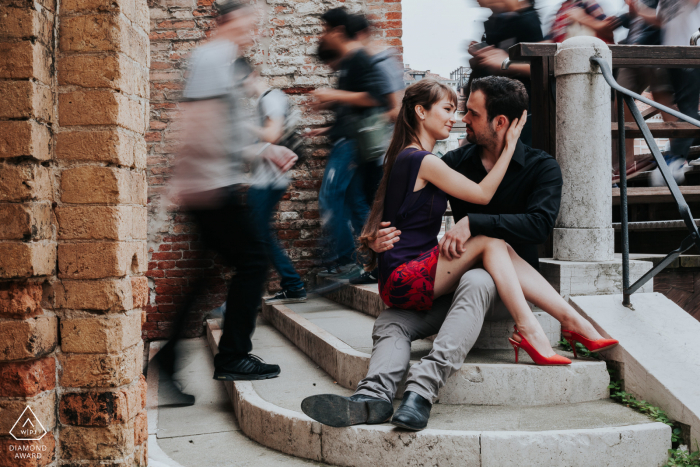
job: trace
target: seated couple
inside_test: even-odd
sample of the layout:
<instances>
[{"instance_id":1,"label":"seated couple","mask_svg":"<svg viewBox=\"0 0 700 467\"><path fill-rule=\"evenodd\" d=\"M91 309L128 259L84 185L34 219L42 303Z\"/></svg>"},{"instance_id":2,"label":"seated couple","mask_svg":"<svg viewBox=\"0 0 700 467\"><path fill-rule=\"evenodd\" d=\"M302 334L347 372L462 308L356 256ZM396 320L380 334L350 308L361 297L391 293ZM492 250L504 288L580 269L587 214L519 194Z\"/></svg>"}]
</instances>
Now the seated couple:
<instances>
[{"instance_id":1,"label":"seated couple","mask_svg":"<svg viewBox=\"0 0 700 467\"><path fill-rule=\"evenodd\" d=\"M457 97L452 89L433 80L423 80L407 88L384 167L384 175L369 218L361 236L362 250L371 256L370 270L378 260L380 274L379 291L388 308L377 318L373 332L374 344L368 372L351 398L328 394L309 397L302 402L302 410L310 417L331 427L388 422L405 429L420 430L426 427L432 405L449 376L459 369L478 336L484 320L506 319L509 312L517 325L510 340L517 360L520 347L539 365L569 365L572 361L555 353L527 302L533 303L561 322L563 336L572 343L579 341L590 350L603 350L618 343L604 338L583 318L538 273L537 244L544 242L550 233L559 210L562 182L561 171L555 159L545 153L526 146L518 139L527 117L528 95L522 83L500 76L474 80L464 120L470 145L454 150L441 159L429 153L437 141L447 138L454 123ZM411 341L437 334L431 352L409 369ZM438 244L437 238L448 199L458 222ZM393 413L392 401L407 370L407 385L400 407Z\"/></svg>"}]
</instances>

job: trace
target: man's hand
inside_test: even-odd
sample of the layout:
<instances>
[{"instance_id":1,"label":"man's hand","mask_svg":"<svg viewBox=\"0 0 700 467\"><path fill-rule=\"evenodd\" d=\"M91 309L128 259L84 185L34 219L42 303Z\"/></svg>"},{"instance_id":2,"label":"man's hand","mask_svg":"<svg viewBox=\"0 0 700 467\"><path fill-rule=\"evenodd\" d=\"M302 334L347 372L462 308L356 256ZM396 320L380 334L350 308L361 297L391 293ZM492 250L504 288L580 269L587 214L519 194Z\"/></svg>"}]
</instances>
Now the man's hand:
<instances>
[{"instance_id":1,"label":"man's hand","mask_svg":"<svg viewBox=\"0 0 700 467\"><path fill-rule=\"evenodd\" d=\"M474 56L475 64L479 67L484 68L494 74L501 74L501 66L503 62L508 56L506 51L491 46L489 46L474 52Z\"/></svg>"},{"instance_id":2,"label":"man's hand","mask_svg":"<svg viewBox=\"0 0 700 467\"><path fill-rule=\"evenodd\" d=\"M446 259L450 260L461 257L465 250L465 245L471 236L468 217L465 217L455 224L442 238L439 243L439 251Z\"/></svg>"},{"instance_id":3,"label":"man's hand","mask_svg":"<svg viewBox=\"0 0 700 467\"><path fill-rule=\"evenodd\" d=\"M277 145L270 145L262 152L261 156L275 164L279 168L281 172L285 173L292 168L299 158L293 151L285 147Z\"/></svg>"},{"instance_id":4,"label":"man's hand","mask_svg":"<svg viewBox=\"0 0 700 467\"><path fill-rule=\"evenodd\" d=\"M328 133L330 129L330 127L323 127L321 128L311 129L307 131L303 134L303 136L308 137L315 137L324 135Z\"/></svg>"},{"instance_id":5,"label":"man's hand","mask_svg":"<svg viewBox=\"0 0 700 467\"><path fill-rule=\"evenodd\" d=\"M378 231L377 238L370 244L370 248L376 253L381 253L393 248L393 244L399 241L401 232L394 227L390 227L390 222L382 222Z\"/></svg>"},{"instance_id":6,"label":"man's hand","mask_svg":"<svg viewBox=\"0 0 700 467\"><path fill-rule=\"evenodd\" d=\"M333 102L337 100L337 94L336 90L328 88L320 88L314 90L310 93L313 98L318 102L322 104L329 103Z\"/></svg>"}]
</instances>

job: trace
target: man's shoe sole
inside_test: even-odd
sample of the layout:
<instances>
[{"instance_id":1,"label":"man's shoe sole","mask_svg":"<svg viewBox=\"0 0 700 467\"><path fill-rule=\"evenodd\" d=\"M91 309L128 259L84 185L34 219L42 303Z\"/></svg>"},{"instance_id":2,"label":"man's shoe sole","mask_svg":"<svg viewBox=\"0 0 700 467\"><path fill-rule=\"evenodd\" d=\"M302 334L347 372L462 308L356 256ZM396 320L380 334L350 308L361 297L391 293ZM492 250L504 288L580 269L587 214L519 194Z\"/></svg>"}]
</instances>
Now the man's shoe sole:
<instances>
[{"instance_id":1,"label":"man's shoe sole","mask_svg":"<svg viewBox=\"0 0 700 467\"><path fill-rule=\"evenodd\" d=\"M280 374L281 370L274 373L267 374L263 375L255 374L246 374L224 373L215 372L213 378L213 379L221 381L250 381L270 379L276 377Z\"/></svg>"},{"instance_id":2,"label":"man's shoe sole","mask_svg":"<svg viewBox=\"0 0 700 467\"><path fill-rule=\"evenodd\" d=\"M387 422L393 413L392 405L385 401L352 401L345 397L332 394L309 396L303 400L301 406L303 412L311 418L325 425L336 427L345 427L360 424L377 424Z\"/></svg>"},{"instance_id":3,"label":"man's shoe sole","mask_svg":"<svg viewBox=\"0 0 700 467\"><path fill-rule=\"evenodd\" d=\"M273 300L265 301L265 304L268 305L284 304L289 303L300 303L305 302L307 301L307 297L302 297L304 298L290 298L277 300Z\"/></svg>"},{"instance_id":4,"label":"man's shoe sole","mask_svg":"<svg viewBox=\"0 0 700 467\"><path fill-rule=\"evenodd\" d=\"M422 427L418 427L407 425L401 422L401 421L391 419L391 424L399 428L400 428L412 431L420 431L426 428L427 428L427 423L426 425Z\"/></svg>"}]
</instances>

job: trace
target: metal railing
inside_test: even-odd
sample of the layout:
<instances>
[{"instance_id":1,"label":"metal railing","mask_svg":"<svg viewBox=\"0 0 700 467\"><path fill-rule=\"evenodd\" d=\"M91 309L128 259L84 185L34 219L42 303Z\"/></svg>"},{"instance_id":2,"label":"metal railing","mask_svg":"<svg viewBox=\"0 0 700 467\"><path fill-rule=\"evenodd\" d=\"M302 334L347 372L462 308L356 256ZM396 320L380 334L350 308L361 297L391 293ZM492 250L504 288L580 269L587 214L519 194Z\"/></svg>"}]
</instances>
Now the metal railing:
<instances>
[{"instance_id":1,"label":"metal railing","mask_svg":"<svg viewBox=\"0 0 700 467\"><path fill-rule=\"evenodd\" d=\"M700 233L688 205L685 200L641 113L634 100L638 100L644 103L700 128L700 122L681 113L630 91L622 87L615 81L608 63L599 57L591 57L590 61L599 66L606 81L616 92L617 98L618 133L618 145L620 176L620 197L623 269L623 305L630 306L630 295L636 291L647 282L686 251L694 245L700 247ZM678 248L670 253L659 263L630 286L629 281L629 242L626 159L624 105L627 105L647 144L670 191L677 205L681 218L690 234L683 240Z\"/></svg>"}]
</instances>

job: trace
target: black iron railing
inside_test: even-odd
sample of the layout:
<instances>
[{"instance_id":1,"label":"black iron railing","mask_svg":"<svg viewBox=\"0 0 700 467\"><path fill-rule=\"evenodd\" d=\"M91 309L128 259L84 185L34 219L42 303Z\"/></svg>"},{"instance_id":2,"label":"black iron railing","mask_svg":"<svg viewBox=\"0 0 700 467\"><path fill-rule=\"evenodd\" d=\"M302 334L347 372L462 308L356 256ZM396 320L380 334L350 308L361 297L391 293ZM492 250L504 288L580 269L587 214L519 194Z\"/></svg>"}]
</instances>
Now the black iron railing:
<instances>
[{"instance_id":1,"label":"black iron railing","mask_svg":"<svg viewBox=\"0 0 700 467\"><path fill-rule=\"evenodd\" d=\"M630 306L630 295L636 291L662 270L694 245L700 247L700 233L689 208L655 141L653 136L634 100L638 100L648 105L674 116L682 121L690 123L700 128L700 122L681 113L630 91L620 86L614 79L610 68L606 61L598 57L590 57L591 61L599 66L606 81L616 92L617 98L618 134L618 145L620 176L620 195L623 273L623 305ZM677 205L681 218L690 234L683 240L678 248L670 253L659 263L630 286L629 281L629 246L626 159L624 109L626 103L634 119L640 130Z\"/></svg>"}]
</instances>

